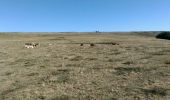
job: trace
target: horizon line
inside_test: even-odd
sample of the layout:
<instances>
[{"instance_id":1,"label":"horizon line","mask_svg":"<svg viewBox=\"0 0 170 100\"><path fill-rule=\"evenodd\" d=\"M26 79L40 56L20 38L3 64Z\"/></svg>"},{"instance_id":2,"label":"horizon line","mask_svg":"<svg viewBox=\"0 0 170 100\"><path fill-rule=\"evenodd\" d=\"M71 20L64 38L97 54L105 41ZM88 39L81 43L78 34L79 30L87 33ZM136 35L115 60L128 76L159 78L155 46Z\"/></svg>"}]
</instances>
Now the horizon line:
<instances>
[{"instance_id":1,"label":"horizon line","mask_svg":"<svg viewBox=\"0 0 170 100\"><path fill-rule=\"evenodd\" d=\"M52 32L40 31L24 31L26 32L22 31L3 31L5 32L1 31L0 32L1 33L88 33L86 32L91 33L97 33L95 32L100 33L115 33L128 32L126 33L131 32L168 32L166 31L55 31L57 32L53 31Z\"/></svg>"}]
</instances>

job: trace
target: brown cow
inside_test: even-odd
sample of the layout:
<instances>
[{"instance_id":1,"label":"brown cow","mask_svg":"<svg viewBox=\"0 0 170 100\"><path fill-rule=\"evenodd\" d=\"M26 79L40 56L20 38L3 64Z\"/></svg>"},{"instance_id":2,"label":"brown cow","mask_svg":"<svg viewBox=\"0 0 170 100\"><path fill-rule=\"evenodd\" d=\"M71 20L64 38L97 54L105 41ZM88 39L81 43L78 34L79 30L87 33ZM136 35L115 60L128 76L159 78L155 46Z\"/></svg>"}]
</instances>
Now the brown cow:
<instances>
[{"instance_id":1,"label":"brown cow","mask_svg":"<svg viewBox=\"0 0 170 100\"><path fill-rule=\"evenodd\" d=\"M96 45L94 43L90 43L91 48L92 47Z\"/></svg>"},{"instance_id":2,"label":"brown cow","mask_svg":"<svg viewBox=\"0 0 170 100\"><path fill-rule=\"evenodd\" d=\"M83 43L81 43L80 46L83 46Z\"/></svg>"}]
</instances>

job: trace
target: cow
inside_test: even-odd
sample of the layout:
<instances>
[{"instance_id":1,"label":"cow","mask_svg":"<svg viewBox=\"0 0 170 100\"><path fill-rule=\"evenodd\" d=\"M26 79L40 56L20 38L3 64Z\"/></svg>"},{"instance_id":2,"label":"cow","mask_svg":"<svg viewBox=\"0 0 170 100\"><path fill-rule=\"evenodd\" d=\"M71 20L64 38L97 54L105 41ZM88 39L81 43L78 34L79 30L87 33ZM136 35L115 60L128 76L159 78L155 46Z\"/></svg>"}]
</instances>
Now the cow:
<instances>
[{"instance_id":1,"label":"cow","mask_svg":"<svg viewBox=\"0 0 170 100\"><path fill-rule=\"evenodd\" d=\"M94 43L90 43L91 48L92 47L96 45Z\"/></svg>"},{"instance_id":2,"label":"cow","mask_svg":"<svg viewBox=\"0 0 170 100\"><path fill-rule=\"evenodd\" d=\"M33 48L39 45L39 43L35 43L31 42L33 43L25 43L25 48Z\"/></svg>"},{"instance_id":3,"label":"cow","mask_svg":"<svg viewBox=\"0 0 170 100\"><path fill-rule=\"evenodd\" d=\"M83 43L81 43L80 46L83 46Z\"/></svg>"}]
</instances>

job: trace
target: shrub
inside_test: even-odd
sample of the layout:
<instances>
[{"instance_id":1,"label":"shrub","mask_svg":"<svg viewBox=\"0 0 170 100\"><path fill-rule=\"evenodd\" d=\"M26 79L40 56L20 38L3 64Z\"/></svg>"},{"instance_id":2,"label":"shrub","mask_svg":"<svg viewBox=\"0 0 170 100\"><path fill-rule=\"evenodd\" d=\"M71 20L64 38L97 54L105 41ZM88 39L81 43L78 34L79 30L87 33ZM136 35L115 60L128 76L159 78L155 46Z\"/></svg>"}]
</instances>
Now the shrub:
<instances>
[{"instance_id":1,"label":"shrub","mask_svg":"<svg viewBox=\"0 0 170 100\"><path fill-rule=\"evenodd\" d=\"M159 34L155 37L161 39L165 39L170 40L170 32L163 32Z\"/></svg>"},{"instance_id":2,"label":"shrub","mask_svg":"<svg viewBox=\"0 0 170 100\"><path fill-rule=\"evenodd\" d=\"M153 87L155 88L146 89L142 90L147 94L156 95L162 96L166 96L167 94L167 89L162 88L158 87Z\"/></svg>"}]
</instances>

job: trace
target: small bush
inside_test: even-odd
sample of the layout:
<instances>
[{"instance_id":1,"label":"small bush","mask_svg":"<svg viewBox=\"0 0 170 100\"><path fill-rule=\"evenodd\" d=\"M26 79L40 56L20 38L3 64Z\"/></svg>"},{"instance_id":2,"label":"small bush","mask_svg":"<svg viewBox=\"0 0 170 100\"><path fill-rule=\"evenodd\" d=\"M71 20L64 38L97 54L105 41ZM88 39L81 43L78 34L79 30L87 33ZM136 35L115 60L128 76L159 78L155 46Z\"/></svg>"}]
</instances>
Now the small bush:
<instances>
[{"instance_id":1,"label":"small bush","mask_svg":"<svg viewBox=\"0 0 170 100\"><path fill-rule=\"evenodd\" d=\"M86 60L90 61L94 60L93 61L98 59L96 58L92 58L94 57L90 58L86 58Z\"/></svg>"},{"instance_id":2,"label":"small bush","mask_svg":"<svg viewBox=\"0 0 170 100\"><path fill-rule=\"evenodd\" d=\"M55 96L50 100L69 100L69 96L65 95L61 95L63 96Z\"/></svg>"},{"instance_id":3,"label":"small bush","mask_svg":"<svg viewBox=\"0 0 170 100\"><path fill-rule=\"evenodd\" d=\"M79 61L83 59L83 57L81 56L76 56L72 58L71 57L70 61Z\"/></svg>"},{"instance_id":4,"label":"small bush","mask_svg":"<svg viewBox=\"0 0 170 100\"><path fill-rule=\"evenodd\" d=\"M134 64L134 62L132 61L126 61L128 62L124 62L123 64L128 65Z\"/></svg>"},{"instance_id":5,"label":"small bush","mask_svg":"<svg viewBox=\"0 0 170 100\"><path fill-rule=\"evenodd\" d=\"M144 71L145 70L139 67L126 67L128 68L124 67L119 67L114 69L118 72L115 73L119 75L129 74L127 73L135 72L135 73Z\"/></svg>"},{"instance_id":6,"label":"small bush","mask_svg":"<svg viewBox=\"0 0 170 100\"><path fill-rule=\"evenodd\" d=\"M70 81L70 79L69 70L67 69L60 69L56 71L51 71L51 75L47 80L47 82L53 83L57 82L58 83L66 83Z\"/></svg>"},{"instance_id":7,"label":"small bush","mask_svg":"<svg viewBox=\"0 0 170 100\"><path fill-rule=\"evenodd\" d=\"M170 65L170 61L166 61L165 64Z\"/></svg>"},{"instance_id":8,"label":"small bush","mask_svg":"<svg viewBox=\"0 0 170 100\"><path fill-rule=\"evenodd\" d=\"M167 89L162 88L158 87L155 87L150 89L146 89L142 90L147 94L156 95L162 96L166 96L167 94Z\"/></svg>"},{"instance_id":9,"label":"small bush","mask_svg":"<svg viewBox=\"0 0 170 100\"><path fill-rule=\"evenodd\" d=\"M163 32L159 34L155 37L157 38L160 39L165 39L170 40L170 32Z\"/></svg>"}]
</instances>

